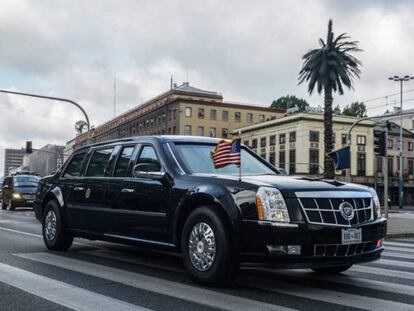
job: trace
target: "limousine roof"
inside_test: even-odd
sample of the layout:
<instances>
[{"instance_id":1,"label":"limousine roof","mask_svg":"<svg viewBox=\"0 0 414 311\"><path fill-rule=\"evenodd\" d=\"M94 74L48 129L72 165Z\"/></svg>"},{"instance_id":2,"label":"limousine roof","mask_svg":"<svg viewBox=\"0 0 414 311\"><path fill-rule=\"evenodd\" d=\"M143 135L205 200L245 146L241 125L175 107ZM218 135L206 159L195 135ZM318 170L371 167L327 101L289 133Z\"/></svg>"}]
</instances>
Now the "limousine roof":
<instances>
[{"instance_id":1,"label":"limousine roof","mask_svg":"<svg viewBox=\"0 0 414 311\"><path fill-rule=\"evenodd\" d=\"M89 145L80 147L77 151L84 149L121 143L136 142L136 143L143 142L150 142L159 141L160 143L177 142L184 143L182 142L197 143L214 143L214 144L218 143L221 139L217 138L213 138L200 136L194 136L172 135L161 135L159 136L140 136L110 140Z\"/></svg>"}]
</instances>

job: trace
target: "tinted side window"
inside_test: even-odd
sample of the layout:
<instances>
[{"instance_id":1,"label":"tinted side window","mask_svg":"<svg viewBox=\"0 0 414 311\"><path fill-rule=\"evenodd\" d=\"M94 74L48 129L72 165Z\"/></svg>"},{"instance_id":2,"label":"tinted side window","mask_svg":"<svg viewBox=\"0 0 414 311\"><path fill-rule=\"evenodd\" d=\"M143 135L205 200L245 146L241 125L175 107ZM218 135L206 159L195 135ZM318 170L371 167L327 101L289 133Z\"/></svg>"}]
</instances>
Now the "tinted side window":
<instances>
[{"instance_id":1,"label":"tinted side window","mask_svg":"<svg viewBox=\"0 0 414 311\"><path fill-rule=\"evenodd\" d=\"M76 177L80 176L80 173L82 165L85 155L85 153L78 153L80 154L76 154L71 160L67 167L63 176L64 177L68 178L72 177Z\"/></svg>"},{"instance_id":2,"label":"tinted side window","mask_svg":"<svg viewBox=\"0 0 414 311\"><path fill-rule=\"evenodd\" d=\"M86 175L86 176L93 177L104 177L106 171L105 171L111 155L113 151L113 147L108 149L98 150L94 152L90 160Z\"/></svg>"},{"instance_id":3,"label":"tinted side window","mask_svg":"<svg viewBox=\"0 0 414 311\"><path fill-rule=\"evenodd\" d=\"M118 159L118 161L115 168L114 176L117 177L123 177L127 176L128 170L129 161L130 161L132 154L134 150L134 147L130 146L132 147L124 147L122 150L121 154Z\"/></svg>"},{"instance_id":4,"label":"tinted side window","mask_svg":"<svg viewBox=\"0 0 414 311\"><path fill-rule=\"evenodd\" d=\"M159 160L153 147L151 146L144 146L140 154L137 164L141 164L143 163L148 164L152 164L154 168L154 171L160 171L161 169L161 165Z\"/></svg>"}]
</instances>

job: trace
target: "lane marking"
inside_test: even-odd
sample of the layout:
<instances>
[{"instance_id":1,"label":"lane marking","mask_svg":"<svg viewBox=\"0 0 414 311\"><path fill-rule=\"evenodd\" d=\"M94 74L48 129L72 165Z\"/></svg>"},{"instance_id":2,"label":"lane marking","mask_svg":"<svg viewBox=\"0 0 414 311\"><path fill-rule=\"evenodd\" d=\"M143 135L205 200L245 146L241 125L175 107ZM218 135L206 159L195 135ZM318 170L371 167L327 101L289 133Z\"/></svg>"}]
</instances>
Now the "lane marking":
<instances>
[{"instance_id":1,"label":"lane marking","mask_svg":"<svg viewBox=\"0 0 414 311\"><path fill-rule=\"evenodd\" d=\"M116 299L109 297L84 289L59 281L8 265L0 263L0 281L7 284L20 289L26 292L55 303L75 310L94 311L108 310L143 311L149 311L149 309L141 307Z\"/></svg>"},{"instance_id":2,"label":"lane marking","mask_svg":"<svg viewBox=\"0 0 414 311\"><path fill-rule=\"evenodd\" d=\"M412 280L414 279L414 273L412 272L408 272L396 270L390 270L381 268L377 268L365 266L361 266L357 265L351 268L350 271L379 275L392 277L397 278Z\"/></svg>"},{"instance_id":3,"label":"lane marking","mask_svg":"<svg viewBox=\"0 0 414 311\"><path fill-rule=\"evenodd\" d=\"M338 276L333 276L317 274L309 271L310 270L287 270L272 270L260 269L263 271L270 272L277 280L278 275L309 280L318 280L333 283L350 285L361 288L366 288L400 294L414 296L414 287L395 283L391 284L388 282L379 281L350 276L345 274ZM126 254L122 252L100 249L99 250L81 251L83 253L100 258L102 258L125 262L143 266L161 269L186 274L185 270L178 265L172 266L163 262L149 262L131 254ZM381 259L379 262L386 264L389 264L405 266L406 263L398 261ZM413 267L414 269L414 263L412 263Z\"/></svg>"},{"instance_id":4,"label":"lane marking","mask_svg":"<svg viewBox=\"0 0 414 311\"><path fill-rule=\"evenodd\" d=\"M400 258L405 259L414 259L414 254L398 252L393 251L391 252L385 252L384 251L383 256L388 257Z\"/></svg>"},{"instance_id":5,"label":"lane marking","mask_svg":"<svg viewBox=\"0 0 414 311\"><path fill-rule=\"evenodd\" d=\"M413 305L381 299L337 291L305 286L284 282L280 282L275 280L261 279L254 277L242 277L242 283L248 286L265 290L277 293L281 293L335 304L367 310L382 310L386 311L391 310L414 310Z\"/></svg>"},{"instance_id":6,"label":"lane marking","mask_svg":"<svg viewBox=\"0 0 414 311\"><path fill-rule=\"evenodd\" d=\"M393 251L399 252L410 253L414 253L414 247L413 249L401 247L394 247L386 246L384 249L384 253L391 252L395 252Z\"/></svg>"},{"instance_id":7,"label":"lane marking","mask_svg":"<svg viewBox=\"0 0 414 311\"><path fill-rule=\"evenodd\" d=\"M73 271L122 284L168 296L220 309L233 310L281 310L285 311L293 309L258 301L223 293L218 292L201 287L192 286L141 274L119 269L60 256L47 253L20 253L15 255L19 257Z\"/></svg>"},{"instance_id":8,"label":"lane marking","mask_svg":"<svg viewBox=\"0 0 414 311\"><path fill-rule=\"evenodd\" d=\"M380 264L384 265L388 265L402 267L410 268L414 269L414 262L401 261L388 259L383 258L376 262L374 262Z\"/></svg>"},{"instance_id":9,"label":"lane marking","mask_svg":"<svg viewBox=\"0 0 414 311\"><path fill-rule=\"evenodd\" d=\"M399 246L406 248L414 248L414 244L410 243L391 242L385 242L383 243L386 248L388 247L386 246L396 246L401 247Z\"/></svg>"},{"instance_id":10,"label":"lane marking","mask_svg":"<svg viewBox=\"0 0 414 311\"><path fill-rule=\"evenodd\" d=\"M20 231L8 228L2 227L0 227L0 230L16 233L24 235L38 238L42 238L43 240L43 236L38 234L28 233L29 232Z\"/></svg>"}]
</instances>

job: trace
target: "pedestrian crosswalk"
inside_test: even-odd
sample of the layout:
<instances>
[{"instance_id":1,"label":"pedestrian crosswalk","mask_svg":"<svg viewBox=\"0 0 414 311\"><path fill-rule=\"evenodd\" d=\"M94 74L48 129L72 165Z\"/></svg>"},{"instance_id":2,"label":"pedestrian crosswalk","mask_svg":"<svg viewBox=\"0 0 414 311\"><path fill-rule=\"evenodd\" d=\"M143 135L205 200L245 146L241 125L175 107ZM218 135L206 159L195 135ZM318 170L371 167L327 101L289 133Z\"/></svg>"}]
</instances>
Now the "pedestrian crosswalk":
<instances>
[{"instance_id":1,"label":"pedestrian crosswalk","mask_svg":"<svg viewBox=\"0 0 414 311\"><path fill-rule=\"evenodd\" d=\"M4 283L65 307L76 310L215 310L346 310L350 309L379 310L414 310L414 243L414 239L384 241L385 250L381 259L376 262L353 266L349 271L337 276L316 274L307 270L280 271L264 269L244 272L229 288L203 288L192 283L178 260L171 260L163 255L153 258L149 255L141 256L135 252L128 251L121 247L93 248L80 245L68 253L38 252L19 252L14 254L21 266L17 267L9 263L0 263L0 283ZM60 279L53 276L69 274L84 275L94 286L74 282L71 278ZM25 262L34 263L48 270L30 271L32 266L23 267ZM122 295L116 288L122 286Z\"/></svg>"}]
</instances>

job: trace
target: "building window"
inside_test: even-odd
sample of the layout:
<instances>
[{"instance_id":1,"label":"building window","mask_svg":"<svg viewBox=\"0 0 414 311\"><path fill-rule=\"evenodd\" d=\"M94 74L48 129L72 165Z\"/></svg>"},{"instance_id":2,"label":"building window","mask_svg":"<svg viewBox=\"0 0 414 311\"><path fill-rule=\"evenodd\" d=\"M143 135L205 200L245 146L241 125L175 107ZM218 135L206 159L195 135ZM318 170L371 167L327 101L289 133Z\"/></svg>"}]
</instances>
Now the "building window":
<instances>
[{"instance_id":1,"label":"building window","mask_svg":"<svg viewBox=\"0 0 414 311\"><path fill-rule=\"evenodd\" d=\"M285 151L280 151L279 154L279 168L285 168Z\"/></svg>"},{"instance_id":2,"label":"building window","mask_svg":"<svg viewBox=\"0 0 414 311\"><path fill-rule=\"evenodd\" d=\"M357 136L357 145L366 145L366 136L358 135Z\"/></svg>"},{"instance_id":3,"label":"building window","mask_svg":"<svg viewBox=\"0 0 414 311\"><path fill-rule=\"evenodd\" d=\"M204 108L198 108L198 119L204 119L205 113Z\"/></svg>"},{"instance_id":4,"label":"building window","mask_svg":"<svg viewBox=\"0 0 414 311\"><path fill-rule=\"evenodd\" d=\"M296 132L290 132L289 135L289 141L292 142L296 142Z\"/></svg>"},{"instance_id":5,"label":"building window","mask_svg":"<svg viewBox=\"0 0 414 311\"><path fill-rule=\"evenodd\" d=\"M252 147L251 145L252 149L258 148L257 147L257 139L253 139L252 142Z\"/></svg>"},{"instance_id":6,"label":"building window","mask_svg":"<svg viewBox=\"0 0 414 311\"><path fill-rule=\"evenodd\" d=\"M253 114L251 113L247 113L247 123L253 123Z\"/></svg>"},{"instance_id":7,"label":"building window","mask_svg":"<svg viewBox=\"0 0 414 311\"><path fill-rule=\"evenodd\" d=\"M217 116L217 111L212 109L211 111L210 109L210 119L212 120L216 120Z\"/></svg>"},{"instance_id":8,"label":"building window","mask_svg":"<svg viewBox=\"0 0 414 311\"><path fill-rule=\"evenodd\" d=\"M222 138L227 138L228 136L228 129L227 128L223 128L222 131Z\"/></svg>"},{"instance_id":9,"label":"building window","mask_svg":"<svg viewBox=\"0 0 414 311\"><path fill-rule=\"evenodd\" d=\"M269 145L272 146L276 145L276 135L271 135L269 138Z\"/></svg>"},{"instance_id":10,"label":"building window","mask_svg":"<svg viewBox=\"0 0 414 311\"><path fill-rule=\"evenodd\" d=\"M317 149L310 149L309 152L309 173L314 175L318 174L319 162L319 150Z\"/></svg>"},{"instance_id":11,"label":"building window","mask_svg":"<svg viewBox=\"0 0 414 311\"><path fill-rule=\"evenodd\" d=\"M265 120L265 115L261 114L259 114L258 118L258 122L261 123L263 123Z\"/></svg>"},{"instance_id":12,"label":"building window","mask_svg":"<svg viewBox=\"0 0 414 311\"><path fill-rule=\"evenodd\" d=\"M266 152L261 152L260 156L265 160L266 160Z\"/></svg>"},{"instance_id":13,"label":"building window","mask_svg":"<svg viewBox=\"0 0 414 311\"><path fill-rule=\"evenodd\" d=\"M358 153L357 156L357 176L366 176L366 157L365 153Z\"/></svg>"},{"instance_id":14,"label":"building window","mask_svg":"<svg viewBox=\"0 0 414 311\"><path fill-rule=\"evenodd\" d=\"M241 120L241 113L239 112L235 112L234 117L234 121L236 122L240 122Z\"/></svg>"},{"instance_id":15,"label":"building window","mask_svg":"<svg viewBox=\"0 0 414 311\"><path fill-rule=\"evenodd\" d=\"M346 145L347 143L347 134L341 134L341 143L342 145Z\"/></svg>"},{"instance_id":16,"label":"building window","mask_svg":"<svg viewBox=\"0 0 414 311\"><path fill-rule=\"evenodd\" d=\"M266 137L262 137L260 140L260 147L266 147Z\"/></svg>"},{"instance_id":17,"label":"building window","mask_svg":"<svg viewBox=\"0 0 414 311\"><path fill-rule=\"evenodd\" d=\"M198 128L197 126L197 136L204 136L204 128L203 126L199 126Z\"/></svg>"},{"instance_id":18,"label":"building window","mask_svg":"<svg viewBox=\"0 0 414 311\"><path fill-rule=\"evenodd\" d=\"M414 120L413 118L412 123L411 129L414 129Z\"/></svg>"},{"instance_id":19,"label":"building window","mask_svg":"<svg viewBox=\"0 0 414 311\"><path fill-rule=\"evenodd\" d=\"M388 166L388 176L393 176L393 158L392 156L387 158Z\"/></svg>"},{"instance_id":20,"label":"building window","mask_svg":"<svg viewBox=\"0 0 414 311\"><path fill-rule=\"evenodd\" d=\"M376 169L377 173L382 173L382 157L376 157Z\"/></svg>"},{"instance_id":21,"label":"building window","mask_svg":"<svg viewBox=\"0 0 414 311\"><path fill-rule=\"evenodd\" d=\"M408 149L409 151L413 151L413 142L408 142Z\"/></svg>"},{"instance_id":22,"label":"building window","mask_svg":"<svg viewBox=\"0 0 414 311\"><path fill-rule=\"evenodd\" d=\"M414 159L408 159L408 175L413 176L414 174Z\"/></svg>"},{"instance_id":23,"label":"building window","mask_svg":"<svg viewBox=\"0 0 414 311\"><path fill-rule=\"evenodd\" d=\"M192 129L191 125L185 125L185 129L184 134L187 135L192 135ZM169 127L169 133L171 132L170 129L171 130Z\"/></svg>"},{"instance_id":24,"label":"building window","mask_svg":"<svg viewBox=\"0 0 414 311\"><path fill-rule=\"evenodd\" d=\"M280 134L279 137L279 144L285 144L286 140L286 134Z\"/></svg>"},{"instance_id":25,"label":"building window","mask_svg":"<svg viewBox=\"0 0 414 311\"><path fill-rule=\"evenodd\" d=\"M222 120L224 121L228 121L228 111L222 111Z\"/></svg>"},{"instance_id":26,"label":"building window","mask_svg":"<svg viewBox=\"0 0 414 311\"><path fill-rule=\"evenodd\" d=\"M333 133L332 136L332 141L334 145L336 142L336 133Z\"/></svg>"},{"instance_id":27,"label":"building window","mask_svg":"<svg viewBox=\"0 0 414 311\"><path fill-rule=\"evenodd\" d=\"M210 137L216 137L217 136L216 133L216 128L214 127L210 127Z\"/></svg>"},{"instance_id":28,"label":"building window","mask_svg":"<svg viewBox=\"0 0 414 311\"><path fill-rule=\"evenodd\" d=\"M243 143L244 145L249 147L250 145L249 144L249 140L244 140Z\"/></svg>"},{"instance_id":29,"label":"building window","mask_svg":"<svg viewBox=\"0 0 414 311\"><path fill-rule=\"evenodd\" d=\"M271 165L275 166L275 156L276 156L275 152L270 152L269 156L269 160L270 164L273 164Z\"/></svg>"},{"instance_id":30,"label":"building window","mask_svg":"<svg viewBox=\"0 0 414 311\"><path fill-rule=\"evenodd\" d=\"M317 131L310 131L310 141L313 142L319 142L319 132Z\"/></svg>"},{"instance_id":31,"label":"building window","mask_svg":"<svg viewBox=\"0 0 414 311\"><path fill-rule=\"evenodd\" d=\"M291 175L296 173L296 151L297 150L293 149L289 151L289 174Z\"/></svg>"},{"instance_id":32,"label":"building window","mask_svg":"<svg viewBox=\"0 0 414 311\"><path fill-rule=\"evenodd\" d=\"M173 126L173 135L174 135L178 134L176 132L176 126ZM162 130L163 135L164 134L164 130Z\"/></svg>"},{"instance_id":33,"label":"building window","mask_svg":"<svg viewBox=\"0 0 414 311\"><path fill-rule=\"evenodd\" d=\"M387 142L387 147L388 149L392 149L393 147L393 140L392 139L388 139Z\"/></svg>"}]
</instances>

